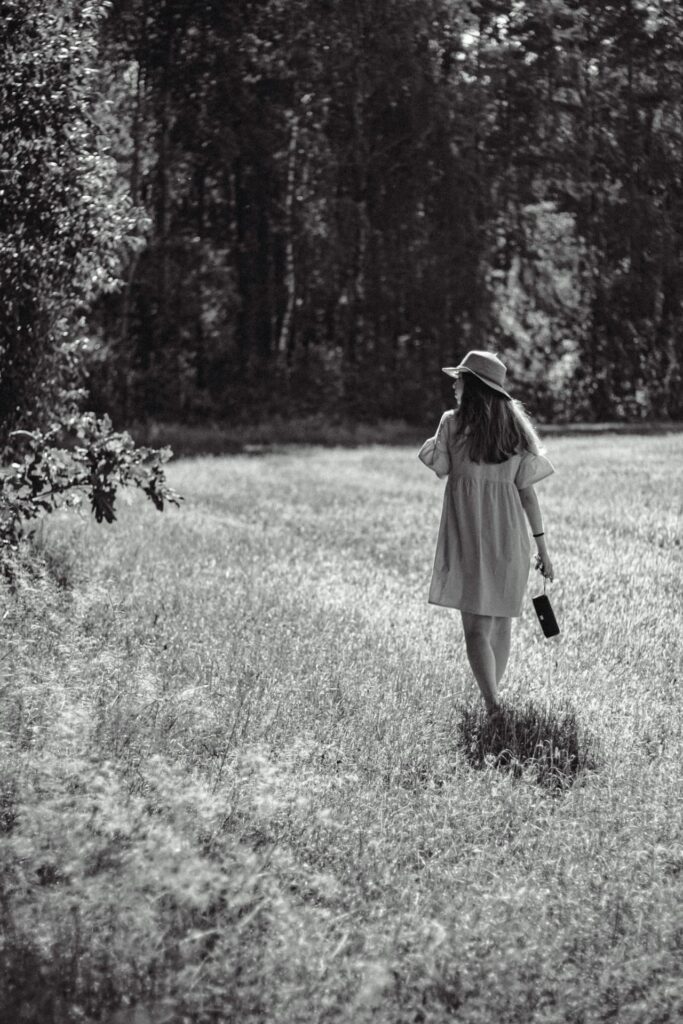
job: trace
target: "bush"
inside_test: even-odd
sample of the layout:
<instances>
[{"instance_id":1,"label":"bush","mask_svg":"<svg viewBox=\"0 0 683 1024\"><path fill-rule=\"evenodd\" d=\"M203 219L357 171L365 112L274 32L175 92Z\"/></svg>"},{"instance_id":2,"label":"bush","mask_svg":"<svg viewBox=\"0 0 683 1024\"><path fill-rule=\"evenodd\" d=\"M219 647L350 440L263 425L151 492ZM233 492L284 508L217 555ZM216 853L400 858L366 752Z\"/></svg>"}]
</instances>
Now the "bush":
<instances>
[{"instance_id":1,"label":"bush","mask_svg":"<svg viewBox=\"0 0 683 1024\"><path fill-rule=\"evenodd\" d=\"M0 90L2 171L0 193L0 293L3 297L3 315L0 319L0 448L15 427L42 428L52 415L70 411L81 389L83 352L90 344L85 319L93 299L118 287L121 261L142 244L143 220L120 181L111 151L112 131L102 93L105 87L98 66L100 22L110 7L107 0L93 0L85 4L76 0L1 0L0 5Z\"/></svg>"}]
</instances>

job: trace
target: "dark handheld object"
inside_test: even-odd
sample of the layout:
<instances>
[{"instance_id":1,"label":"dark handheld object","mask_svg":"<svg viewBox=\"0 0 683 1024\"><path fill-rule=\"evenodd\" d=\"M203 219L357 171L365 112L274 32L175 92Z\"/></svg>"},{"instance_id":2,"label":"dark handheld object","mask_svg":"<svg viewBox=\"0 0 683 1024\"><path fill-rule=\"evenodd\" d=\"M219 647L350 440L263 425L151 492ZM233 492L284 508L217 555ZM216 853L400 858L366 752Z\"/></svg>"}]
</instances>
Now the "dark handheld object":
<instances>
[{"instance_id":1,"label":"dark handheld object","mask_svg":"<svg viewBox=\"0 0 683 1024\"><path fill-rule=\"evenodd\" d=\"M560 632L549 598L544 593L532 599L536 613L540 622L543 632L546 638L557 636Z\"/></svg>"},{"instance_id":2,"label":"dark handheld object","mask_svg":"<svg viewBox=\"0 0 683 1024\"><path fill-rule=\"evenodd\" d=\"M544 575L543 588L543 594L532 599L534 607L546 639L560 634L560 630L549 599L545 592L546 586L546 579ZM537 560L537 568L541 568L541 563Z\"/></svg>"}]
</instances>

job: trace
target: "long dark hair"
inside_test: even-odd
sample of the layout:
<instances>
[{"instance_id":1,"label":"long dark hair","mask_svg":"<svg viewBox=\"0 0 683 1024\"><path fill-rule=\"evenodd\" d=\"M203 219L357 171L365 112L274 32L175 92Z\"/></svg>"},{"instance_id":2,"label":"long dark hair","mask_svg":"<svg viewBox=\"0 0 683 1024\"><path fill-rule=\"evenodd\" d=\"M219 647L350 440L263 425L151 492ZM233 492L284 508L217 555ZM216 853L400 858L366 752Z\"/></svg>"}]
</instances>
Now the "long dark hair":
<instances>
[{"instance_id":1,"label":"long dark hair","mask_svg":"<svg viewBox=\"0 0 683 1024\"><path fill-rule=\"evenodd\" d=\"M537 455L541 449L539 438L521 403L513 399L509 399L489 387L472 374L464 372L462 376L464 386L461 400L455 416L455 435L465 445L470 459L475 462L494 463L504 462L513 455L527 450Z\"/></svg>"}]
</instances>

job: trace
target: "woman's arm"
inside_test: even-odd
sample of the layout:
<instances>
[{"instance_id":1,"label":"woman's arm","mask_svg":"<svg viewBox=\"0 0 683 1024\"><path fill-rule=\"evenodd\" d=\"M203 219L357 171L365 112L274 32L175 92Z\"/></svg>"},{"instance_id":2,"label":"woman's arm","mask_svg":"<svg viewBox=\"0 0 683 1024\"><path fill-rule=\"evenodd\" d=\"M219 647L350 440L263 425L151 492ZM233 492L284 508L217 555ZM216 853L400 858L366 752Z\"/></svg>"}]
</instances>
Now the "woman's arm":
<instances>
[{"instance_id":1,"label":"woman's arm","mask_svg":"<svg viewBox=\"0 0 683 1024\"><path fill-rule=\"evenodd\" d=\"M437 437L437 440L432 468L439 479L446 477L450 471L450 459L447 448L441 448Z\"/></svg>"},{"instance_id":2,"label":"woman's arm","mask_svg":"<svg viewBox=\"0 0 683 1024\"><path fill-rule=\"evenodd\" d=\"M418 456L422 462L435 472L438 478L442 478L448 475L450 471L450 459L448 451L448 424L450 417L448 413L442 417L435 436L427 440L421 448Z\"/></svg>"},{"instance_id":3,"label":"woman's arm","mask_svg":"<svg viewBox=\"0 0 683 1024\"><path fill-rule=\"evenodd\" d=\"M519 491L520 499L536 543L537 551L540 562L539 568L543 576L552 581L554 576L552 564L549 555L545 535L542 515L539 503L533 485Z\"/></svg>"}]
</instances>

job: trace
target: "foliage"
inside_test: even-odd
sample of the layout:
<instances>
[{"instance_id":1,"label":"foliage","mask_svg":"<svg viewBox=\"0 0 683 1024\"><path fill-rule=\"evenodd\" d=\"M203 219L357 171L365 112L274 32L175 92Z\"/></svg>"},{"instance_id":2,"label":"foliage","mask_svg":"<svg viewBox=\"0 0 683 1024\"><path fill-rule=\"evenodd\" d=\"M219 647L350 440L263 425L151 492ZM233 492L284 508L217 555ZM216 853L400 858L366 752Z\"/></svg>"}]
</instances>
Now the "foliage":
<instances>
[{"instance_id":1,"label":"foliage","mask_svg":"<svg viewBox=\"0 0 683 1024\"><path fill-rule=\"evenodd\" d=\"M128 433L114 432L108 416L98 420L92 413L77 416L45 433L38 430L14 432L13 437L20 440L25 452L21 461L13 463L0 477L0 556L5 560L17 547L36 521L62 507L77 508L87 499L97 522L115 522L115 501L119 487L139 487L160 512L166 503L179 504L180 498L166 483L164 465L172 455L170 448L156 449L137 447ZM65 434L75 435L76 443L68 448L56 446L57 436Z\"/></svg>"},{"instance_id":2,"label":"foliage","mask_svg":"<svg viewBox=\"0 0 683 1024\"><path fill-rule=\"evenodd\" d=\"M448 398L437 370L468 347L491 346L507 356L516 393L543 419L681 417L683 324L681 248L683 229L680 6L635 0L619 5L549 0L374 0L368 3L192 0L33 0L27 5L8 0L0 6L3 31L3 185L0 191L0 284L9 304L0 331L0 440L16 425L41 426L58 404L71 409L87 374L94 408L126 423L148 417L193 423L318 415L330 411L347 419L423 419Z\"/></svg>"},{"instance_id":3,"label":"foliage","mask_svg":"<svg viewBox=\"0 0 683 1024\"><path fill-rule=\"evenodd\" d=\"M116 1L102 31L112 98L121 128L116 158L135 200L144 203L152 220L149 247L128 268L126 288L100 304L98 321L105 342L91 376L94 397L124 418L243 420L265 414L304 416L331 410L353 418L423 418L448 399L437 370L470 346L496 347L508 356L517 393L544 419L676 417L683 414L681 268L683 125L680 116L681 11L677 5L641 2L599 5L565 1L386 0L341 4L308 0L194 4L186 0Z\"/></svg>"},{"instance_id":4,"label":"foliage","mask_svg":"<svg viewBox=\"0 0 683 1024\"><path fill-rule=\"evenodd\" d=\"M507 269L492 270L490 276L493 314L497 332L505 342L504 358L516 388L532 408L546 420L590 419L591 408L577 380L581 354L587 342L590 323L590 306L584 277L585 247L577 236L575 220L572 214L559 212L553 202L530 204L518 210L516 234L521 243L507 262ZM501 246L505 245L505 221L499 225Z\"/></svg>"},{"instance_id":5,"label":"foliage","mask_svg":"<svg viewBox=\"0 0 683 1024\"><path fill-rule=\"evenodd\" d=\"M391 33L380 5L281 4L193 5L178 1L156 5L117 4L109 22L110 60L138 83L121 109L132 139L122 153L122 167L147 195L154 220L152 244L138 263L128 292L107 305L104 334L117 336L116 367L108 360L94 376L104 407L116 396L119 359L130 364L136 404L153 414L237 415L267 399L272 411L319 411L326 401L356 413L377 399L368 367L387 376L386 414L402 415L400 382L415 353L411 320L431 299L424 292L442 244L431 225L448 213L464 247L477 245L468 211L474 193L446 146L430 153L432 140L447 133L448 105L438 97L439 61L429 48L431 2L391 4ZM129 331L124 338L115 329L123 316ZM457 285L467 305L468 282ZM231 115L227 121L218 114L227 102ZM458 172L446 191L438 184ZM389 308L400 291L402 309ZM273 395L272 373L280 384Z\"/></svg>"},{"instance_id":6,"label":"foliage","mask_svg":"<svg viewBox=\"0 0 683 1024\"><path fill-rule=\"evenodd\" d=\"M39 426L58 405L71 409L88 372L94 408L124 422L150 417L197 422L318 414L329 411L351 419L423 419L448 398L437 369L471 346L492 346L508 356L515 391L544 419L677 417L681 416L682 254L681 12L679 6L634 0L622 5L540 0L518 3L495 0L373 0L368 4L278 0L192 3L188 0L33 0L27 5L8 0L0 6L3 31L2 124L3 184L0 190L0 285L9 305L0 330L0 439L15 425Z\"/></svg>"},{"instance_id":7,"label":"foliage","mask_svg":"<svg viewBox=\"0 0 683 1024\"><path fill-rule=\"evenodd\" d=\"M0 108L4 112L0 125L0 289L5 304L0 322L0 447L4 448L13 426L41 426L53 416L72 410L80 397L82 354L90 342L85 316L94 298L117 287L120 258L139 243L140 223L118 174L101 121L103 106L98 36L100 22L109 7L107 0L2 0L0 7Z\"/></svg>"}]
</instances>

